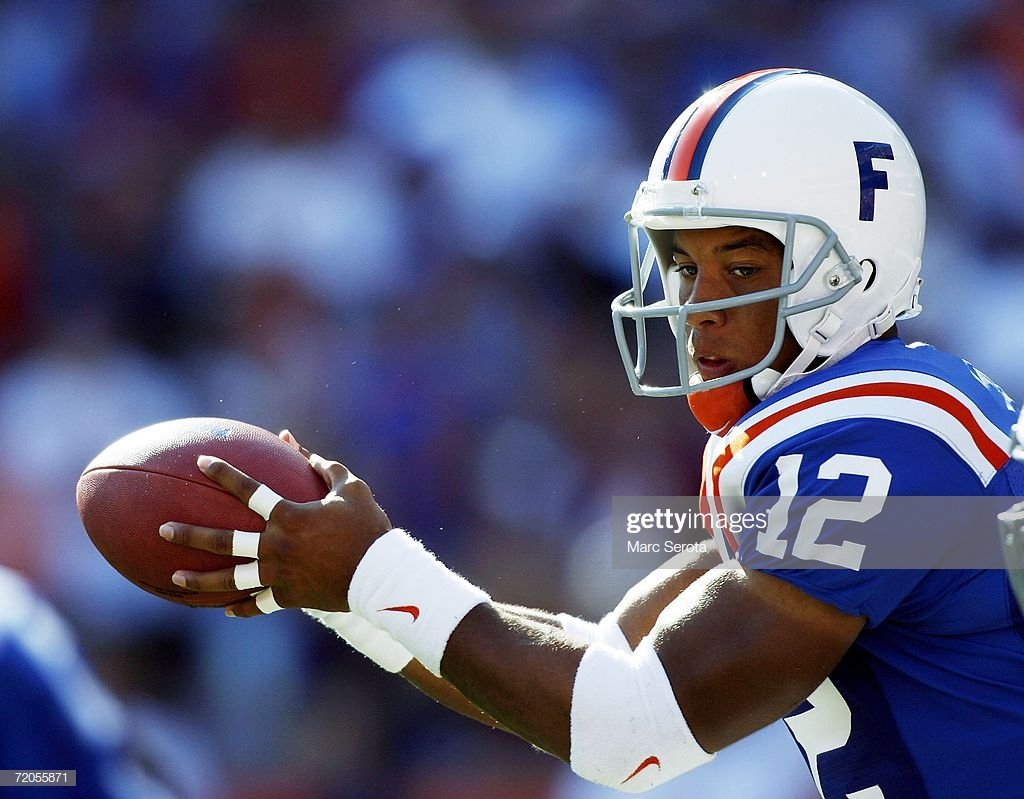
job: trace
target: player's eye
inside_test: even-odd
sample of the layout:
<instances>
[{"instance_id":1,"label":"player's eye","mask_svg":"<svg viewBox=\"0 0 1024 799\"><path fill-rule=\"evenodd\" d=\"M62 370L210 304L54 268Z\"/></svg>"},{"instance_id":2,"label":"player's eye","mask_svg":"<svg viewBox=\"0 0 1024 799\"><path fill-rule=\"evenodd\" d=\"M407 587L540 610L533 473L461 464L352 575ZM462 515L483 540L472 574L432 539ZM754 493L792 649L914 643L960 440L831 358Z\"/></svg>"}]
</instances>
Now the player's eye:
<instances>
[{"instance_id":1,"label":"player's eye","mask_svg":"<svg viewBox=\"0 0 1024 799\"><path fill-rule=\"evenodd\" d=\"M671 268L671 270L685 278L694 278L697 274L697 268L695 264L689 263L674 263Z\"/></svg>"},{"instance_id":2,"label":"player's eye","mask_svg":"<svg viewBox=\"0 0 1024 799\"><path fill-rule=\"evenodd\" d=\"M759 268L754 266L740 265L731 268L731 273L742 278L749 278L756 274L759 270Z\"/></svg>"}]
</instances>

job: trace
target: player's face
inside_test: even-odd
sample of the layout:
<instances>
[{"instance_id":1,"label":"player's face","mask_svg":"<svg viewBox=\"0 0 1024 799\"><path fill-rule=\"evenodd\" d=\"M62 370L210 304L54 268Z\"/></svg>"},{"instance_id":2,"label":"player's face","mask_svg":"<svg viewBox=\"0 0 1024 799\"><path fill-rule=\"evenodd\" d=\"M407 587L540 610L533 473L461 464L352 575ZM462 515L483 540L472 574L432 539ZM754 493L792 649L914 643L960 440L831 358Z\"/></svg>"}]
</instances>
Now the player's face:
<instances>
[{"instance_id":1,"label":"player's face","mask_svg":"<svg viewBox=\"0 0 1024 799\"><path fill-rule=\"evenodd\" d=\"M783 247L779 241L760 230L734 226L722 228L677 231L674 236L672 269L679 284L678 304L689 304L733 297L776 287L781 284ZM687 320L696 363L703 380L714 379L755 365L767 354L773 342L777 315L778 299L729 309L691 314ZM782 372L799 354L799 347L787 328L781 352L770 366Z\"/></svg>"}]
</instances>

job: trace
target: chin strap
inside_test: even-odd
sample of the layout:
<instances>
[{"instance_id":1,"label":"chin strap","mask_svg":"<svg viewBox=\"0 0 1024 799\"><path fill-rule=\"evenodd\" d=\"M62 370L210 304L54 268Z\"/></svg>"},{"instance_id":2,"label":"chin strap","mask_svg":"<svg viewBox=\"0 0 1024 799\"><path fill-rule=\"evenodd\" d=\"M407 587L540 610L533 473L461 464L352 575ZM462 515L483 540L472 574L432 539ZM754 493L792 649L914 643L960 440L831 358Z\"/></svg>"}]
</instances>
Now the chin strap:
<instances>
[{"instance_id":1,"label":"chin strap","mask_svg":"<svg viewBox=\"0 0 1024 799\"><path fill-rule=\"evenodd\" d=\"M719 388L691 393L687 397L688 404L696 420L709 432L714 435L724 435L753 405L743 382L724 385Z\"/></svg>"}]
</instances>

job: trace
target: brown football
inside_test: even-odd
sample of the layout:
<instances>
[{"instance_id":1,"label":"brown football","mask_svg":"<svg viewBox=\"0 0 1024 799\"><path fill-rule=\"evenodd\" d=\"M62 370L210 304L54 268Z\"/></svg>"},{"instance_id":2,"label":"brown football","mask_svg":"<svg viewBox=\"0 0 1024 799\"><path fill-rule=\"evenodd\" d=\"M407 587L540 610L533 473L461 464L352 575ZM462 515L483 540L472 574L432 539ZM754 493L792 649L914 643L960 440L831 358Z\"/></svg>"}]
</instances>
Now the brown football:
<instances>
[{"instance_id":1,"label":"brown football","mask_svg":"<svg viewBox=\"0 0 1024 799\"><path fill-rule=\"evenodd\" d=\"M291 501L304 502L320 500L328 489L303 456L270 431L242 422L216 418L187 418L158 423L129 433L103 450L86 467L77 483L77 505L84 526L96 548L119 573L144 590L171 601L192 606L221 607L246 598L252 591L223 592L196 594L173 585L170 575L178 569L204 571L229 567L245 559L216 554L171 543L159 537L158 529L164 522L175 521L215 528L262 531L266 521L200 472L195 459L204 454L221 458Z\"/></svg>"}]
</instances>

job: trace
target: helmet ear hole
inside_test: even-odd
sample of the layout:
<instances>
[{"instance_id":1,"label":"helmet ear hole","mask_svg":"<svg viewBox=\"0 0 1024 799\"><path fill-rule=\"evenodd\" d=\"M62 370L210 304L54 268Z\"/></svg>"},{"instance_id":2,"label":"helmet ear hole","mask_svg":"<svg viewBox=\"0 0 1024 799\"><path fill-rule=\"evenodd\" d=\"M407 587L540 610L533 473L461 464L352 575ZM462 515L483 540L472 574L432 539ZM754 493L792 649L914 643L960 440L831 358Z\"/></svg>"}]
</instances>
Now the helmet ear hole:
<instances>
[{"instance_id":1,"label":"helmet ear hole","mask_svg":"<svg viewBox=\"0 0 1024 799\"><path fill-rule=\"evenodd\" d=\"M870 269L867 279L862 288L862 292L867 291L873 285L877 271L875 263L872 259L862 259L859 264L866 270Z\"/></svg>"}]
</instances>

